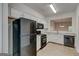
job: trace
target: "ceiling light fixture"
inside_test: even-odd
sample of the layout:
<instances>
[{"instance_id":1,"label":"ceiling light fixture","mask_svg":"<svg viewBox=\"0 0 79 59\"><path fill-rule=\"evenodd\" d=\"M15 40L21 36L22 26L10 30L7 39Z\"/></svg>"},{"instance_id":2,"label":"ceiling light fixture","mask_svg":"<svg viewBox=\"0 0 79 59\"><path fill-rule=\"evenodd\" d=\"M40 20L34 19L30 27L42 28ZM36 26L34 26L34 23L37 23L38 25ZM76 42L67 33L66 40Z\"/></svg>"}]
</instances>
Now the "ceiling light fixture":
<instances>
[{"instance_id":1,"label":"ceiling light fixture","mask_svg":"<svg viewBox=\"0 0 79 59\"><path fill-rule=\"evenodd\" d=\"M53 5L51 3L50 6L54 13L56 13L56 11Z\"/></svg>"}]
</instances>

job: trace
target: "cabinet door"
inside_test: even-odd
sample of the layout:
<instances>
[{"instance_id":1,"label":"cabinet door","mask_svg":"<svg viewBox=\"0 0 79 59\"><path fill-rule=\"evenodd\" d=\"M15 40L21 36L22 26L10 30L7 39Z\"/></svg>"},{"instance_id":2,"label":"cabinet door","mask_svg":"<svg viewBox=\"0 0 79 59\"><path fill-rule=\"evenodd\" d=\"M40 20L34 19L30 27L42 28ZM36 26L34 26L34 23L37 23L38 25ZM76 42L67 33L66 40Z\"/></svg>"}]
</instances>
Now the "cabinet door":
<instances>
[{"instance_id":1,"label":"cabinet door","mask_svg":"<svg viewBox=\"0 0 79 59\"><path fill-rule=\"evenodd\" d=\"M24 18L31 19L31 16L25 13L24 14Z\"/></svg>"},{"instance_id":2,"label":"cabinet door","mask_svg":"<svg viewBox=\"0 0 79 59\"><path fill-rule=\"evenodd\" d=\"M57 38L58 40L57 34L48 34L47 37L48 42L56 42L57 44Z\"/></svg>"},{"instance_id":3,"label":"cabinet door","mask_svg":"<svg viewBox=\"0 0 79 59\"><path fill-rule=\"evenodd\" d=\"M13 56L20 56L20 21L19 20L15 20L14 22L13 20Z\"/></svg>"},{"instance_id":4,"label":"cabinet door","mask_svg":"<svg viewBox=\"0 0 79 59\"><path fill-rule=\"evenodd\" d=\"M64 44L64 35L62 34L58 34L57 37L57 43Z\"/></svg>"},{"instance_id":5,"label":"cabinet door","mask_svg":"<svg viewBox=\"0 0 79 59\"><path fill-rule=\"evenodd\" d=\"M23 13L21 11L11 8L11 16L16 18L23 17Z\"/></svg>"},{"instance_id":6,"label":"cabinet door","mask_svg":"<svg viewBox=\"0 0 79 59\"><path fill-rule=\"evenodd\" d=\"M41 36L38 36L37 34L37 52L41 47Z\"/></svg>"},{"instance_id":7,"label":"cabinet door","mask_svg":"<svg viewBox=\"0 0 79 59\"><path fill-rule=\"evenodd\" d=\"M74 38L75 40L74 36L70 36L66 35L64 37L64 45L69 47L73 47L74 49Z\"/></svg>"},{"instance_id":8,"label":"cabinet door","mask_svg":"<svg viewBox=\"0 0 79 59\"><path fill-rule=\"evenodd\" d=\"M36 17L33 16L26 13L24 13L24 18L30 19L36 21L37 20Z\"/></svg>"}]
</instances>

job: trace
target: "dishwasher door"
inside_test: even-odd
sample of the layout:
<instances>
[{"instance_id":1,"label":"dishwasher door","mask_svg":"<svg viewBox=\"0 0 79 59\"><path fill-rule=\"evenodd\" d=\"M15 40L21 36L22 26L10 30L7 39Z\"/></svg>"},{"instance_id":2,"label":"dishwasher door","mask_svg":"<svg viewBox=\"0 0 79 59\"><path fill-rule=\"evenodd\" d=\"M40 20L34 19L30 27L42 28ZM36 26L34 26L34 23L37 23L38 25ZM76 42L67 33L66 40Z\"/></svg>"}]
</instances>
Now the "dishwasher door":
<instances>
[{"instance_id":1,"label":"dishwasher door","mask_svg":"<svg viewBox=\"0 0 79 59\"><path fill-rule=\"evenodd\" d=\"M75 39L74 36L64 35L64 46L66 46L74 48L74 43Z\"/></svg>"}]
</instances>

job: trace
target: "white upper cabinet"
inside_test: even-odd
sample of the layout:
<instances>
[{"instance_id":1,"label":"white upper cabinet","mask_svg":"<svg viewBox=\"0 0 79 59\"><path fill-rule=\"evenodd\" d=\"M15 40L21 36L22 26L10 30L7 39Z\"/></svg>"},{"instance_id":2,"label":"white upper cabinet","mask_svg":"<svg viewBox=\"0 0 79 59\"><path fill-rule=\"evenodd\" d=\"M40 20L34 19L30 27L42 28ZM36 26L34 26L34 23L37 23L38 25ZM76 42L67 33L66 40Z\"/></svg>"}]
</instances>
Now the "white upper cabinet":
<instances>
[{"instance_id":1,"label":"white upper cabinet","mask_svg":"<svg viewBox=\"0 0 79 59\"><path fill-rule=\"evenodd\" d=\"M24 18L30 19L30 15L29 15L25 13L24 14Z\"/></svg>"},{"instance_id":2,"label":"white upper cabinet","mask_svg":"<svg viewBox=\"0 0 79 59\"><path fill-rule=\"evenodd\" d=\"M22 12L13 8L11 8L11 16L17 18L25 16L24 15Z\"/></svg>"},{"instance_id":3,"label":"white upper cabinet","mask_svg":"<svg viewBox=\"0 0 79 59\"><path fill-rule=\"evenodd\" d=\"M29 14L25 13L24 14L24 18L30 19L35 21L39 20L37 18Z\"/></svg>"}]
</instances>

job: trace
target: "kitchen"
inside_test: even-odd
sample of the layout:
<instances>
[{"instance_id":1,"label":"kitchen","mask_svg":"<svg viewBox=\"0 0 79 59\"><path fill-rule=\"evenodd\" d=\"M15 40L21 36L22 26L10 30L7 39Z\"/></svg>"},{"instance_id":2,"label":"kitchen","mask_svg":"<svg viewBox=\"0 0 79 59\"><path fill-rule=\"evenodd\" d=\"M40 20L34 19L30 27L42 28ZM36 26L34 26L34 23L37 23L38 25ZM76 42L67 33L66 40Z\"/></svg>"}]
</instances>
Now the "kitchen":
<instances>
[{"instance_id":1,"label":"kitchen","mask_svg":"<svg viewBox=\"0 0 79 59\"><path fill-rule=\"evenodd\" d=\"M47 46L43 50L38 52L38 56L44 55L44 56L47 56L47 55L50 56L53 55L53 56L59 55L60 56L60 55L69 55L64 53L62 54L62 52L59 52L59 51L61 51L61 50L65 50L66 48L65 49L62 49L63 47L60 46L65 46L70 48L75 48L75 39L76 39L76 33L72 31L72 17L67 17L67 18L58 18L58 19L53 19L53 20L50 20L50 22L49 23L50 25L49 26L50 26L50 28L49 31L46 32L47 35ZM60 48L58 48L59 49L59 51L57 50L56 49L58 46L57 47L55 45L59 45L59 46L61 47L61 49ZM54 52L54 51L58 51L58 53L57 52ZM70 53L70 55L73 55L73 54ZM55 44L55 45L52 45L52 44ZM44 51L47 50L47 52ZM54 48L52 48L53 46ZM52 50L54 50L53 52ZM50 52L49 54L48 52ZM55 55L54 53L56 53ZM61 53L61 54L58 54ZM50 44L50 43L52 43ZM53 49L51 50L51 49ZM52 53L50 54L50 53ZM52 45L52 46L51 45ZM51 47L51 48L50 47ZM55 50L54 49L55 49ZM69 50L70 51L70 50ZM44 53L45 52L45 53ZM68 52L67 52L68 53ZM74 55L75 55L75 54Z\"/></svg>"},{"instance_id":2,"label":"kitchen","mask_svg":"<svg viewBox=\"0 0 79 59\"><path fill-rule=\"evenodd\" d=\"M55 43L56 44L68 46L74 48L75 46L75 34L76 36L75 31L75 27L74 29L75 24L72 23L75 23L73 19L76 18L72 16L74 16L74 13L71 13L73 12L58 15L54 15L56 16L53 18L49 18L49 20L47 19L45 20L43 16L38 13L33 9L33 11L31 8L38 8L34 6L36 5L36 4L9 4L9 10L12 12L9 12L9 15L16 18L23 17L29 19L34 19L32 20L37 21L37 32L36 30L37 36L36 45L37 49L36 47L37 55L39 51L40 52L48 43ZM25 7L27 6L27 7L26 10L27 8L27 12L24 8L23 10L24 6ZM36 12L34 13L30 13L30 11ZM39 7L40 5L41 4L37 4ZM21 7L22 9L21 11L20 9ZM35 9L37 10L39 9ZM41 17L38 17L39 16ZM56 28L57 27L59 28ZM72 40L69 40L70 39Z\"/></svg>"},{"instance_id":3,"label":"kitchen","mask_svg":"<svg viewBox=\"0 0 79 59\"><path fill-rule=\"evenodd\" d=\"M65 3L58 4L56 3L51 5L55 6L55 7L57 11L58 12L52 12L52 9L50 8L51 4L47 3L43 4L45 3L41 3L37 4L39 3L34 4L30 3L29 4L25 3L10 3L8 4L4 4L8 6L5 7L9 9L7 11L4 7L4 11L5 11L8 18L8 34L9 32L8 37L10 39L5 39L7 40L5 44L4 40L3 43L2 43L4 47L2 47L3 53L13 56L14 55L19 55L20 55L20 51L16 54L15 53L13 54L14 48L16 48L17 45L18 48L16 49L20 50L20 45L16 44L19 42L13 42L14 37L15 35L13 34L18 32L19 31L15 32L16 31L12 32L14 30L12 26L13 22L15 23L17 19L23 20L21 19L26 19L27 21L24 20L23 23L20 22L16 24L25 24L29 23L35 25L34 28L31 24L31 27L30 27L23 25L21 25L21 29L22 31L21 33L23 36L24 41L22 41L24 47L24 44L26 47L26 40L25 42L26 37L26 33L24 29L26 29L26 27L29 29L29 27L31 31L26 31L29 32L31 34L35 34L35 36L29 35L31 36L30 39L35 39L35 41L31 41L31 46L32 46L34 50L33 51L35 51L30 53L35 53L31 55L37 56L35 55L40 56L44 56L48 55L49 56L58 55L58 56L60 55L79 55L78 53L79 49L78 44L79 43L78 40L78 23L79 25L78 20L78 16L79 14L77 14L79 9L78 4L63 4ZM62 47L62 48L65 47L64 49L67 48L66 50L69 50L69 51L66 52L67 54L64 54L63 50L64 51L66 51L58 48L55 46L51 46L53 45L57 45L59 47L63 46ZM20 36L19 34L15 37L19 37L21 38L18 39L22 39ZM57 53L56 51L60 51L60 54ZM22 53L24 53L23 56L26 56L25 52ZM55 47L58 49L53 50ZM29 44L30 40L29 42L27 42L29 46ZM31 23L31 22L35 22L36 23ZM14 25L15 26L14 28L18 27ZM5 25L4 23L3 27ZM6 31L5 28L4 31ZM33 28L34 30L34 31L32 30ZM5 33L4 37L6 35ZM68 52L70 51L71 51L72 52ZM58 7L56 7L57 5ZM4 19L6 19L5 17ZM18 30L20 30L19 28ZM23 31L23 35L22 33ZM14 47L13 49L13 45ZM5 48L6 46L6 50ZM33 50L29 50L31 51ZM62 50L63 51L61 51L60 50ZM73 52L74 50L74 54ZM59 10L59 13L58 11ZM71 53L69 54L68 53ZM58 8L58 10L57 9Z\"/></svg>"}]
</instances>

